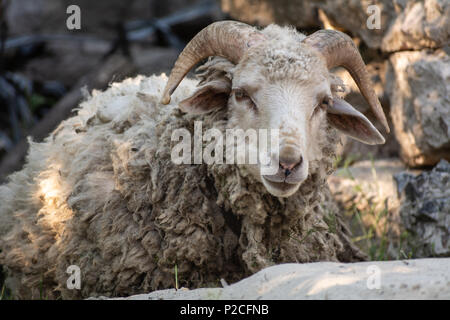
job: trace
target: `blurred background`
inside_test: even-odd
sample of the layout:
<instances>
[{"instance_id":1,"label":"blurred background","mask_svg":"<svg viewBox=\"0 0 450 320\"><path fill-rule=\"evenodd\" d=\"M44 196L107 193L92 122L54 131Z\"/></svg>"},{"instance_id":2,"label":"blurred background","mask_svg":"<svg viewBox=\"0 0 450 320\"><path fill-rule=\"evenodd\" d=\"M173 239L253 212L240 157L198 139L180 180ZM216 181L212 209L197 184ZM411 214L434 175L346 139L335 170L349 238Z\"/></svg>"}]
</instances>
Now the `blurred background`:
<instances>
[{"instance_id":1,"label":"blurred background","mask_svg":"<svg viewBox=\"0 0 450 320\"><path fill-rule=\"evenodd\" d=\"M450 124L450 82L449 33L450 2L446 0L374 0L368 1L314 0L127 0L0 0L0 182L4 182L7 175L21 168L28 148L27 136L40 142L63 120L71 115L85 93L94 89L106 89L109 83L138 74L168 73L180 51L195 34L214 20L233 19L262 27L272 23L294 26L306 35L323 28L340 30L350 35L358 46L371 74L375 88L390 123L391 131L383 146L368 146L343 137L336 161L337 171L329 180L332 193L350 224L356 243L367 252L371 259L378 260L436 256L449 256L450 204ZM353 81L345 70L334 70L348 86L347 100L370 118L374 119ZM66 11L71 4L80 7L80 29L69 30L66 23L71 14Z\"/></svg>"}]
</instances>

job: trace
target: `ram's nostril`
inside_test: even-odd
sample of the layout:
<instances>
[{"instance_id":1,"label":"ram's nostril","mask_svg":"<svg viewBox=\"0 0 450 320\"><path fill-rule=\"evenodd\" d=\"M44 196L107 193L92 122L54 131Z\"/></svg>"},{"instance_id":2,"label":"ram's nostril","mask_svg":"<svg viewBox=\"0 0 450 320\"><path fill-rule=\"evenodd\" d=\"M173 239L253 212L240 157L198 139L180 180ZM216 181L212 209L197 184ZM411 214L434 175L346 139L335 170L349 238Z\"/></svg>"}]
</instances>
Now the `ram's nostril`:
<instances>
[{"instance_id":1,"label":"ram's nostril","mask_svg":"<svg viewBox=\"0 0 450 320\"><path fill-rule=\"evenodd\" d=\"M282 168L284 170L292 170L295 166L298 163L280 162L280 168Z\"/></svg>"},{"instance_id":2,"label":"ram's nostril","mask_svg":"<svg viewBox=\"0 0 450 320\"><path fill-rule=\"evenodd\" d=\"M280 169L285 172L284 173L286 177L292 173L296 168L302 164L304 158L300 157L301 158L296 161L280 161L279 166L280 164Z\"/></svg>"}]
</instances>

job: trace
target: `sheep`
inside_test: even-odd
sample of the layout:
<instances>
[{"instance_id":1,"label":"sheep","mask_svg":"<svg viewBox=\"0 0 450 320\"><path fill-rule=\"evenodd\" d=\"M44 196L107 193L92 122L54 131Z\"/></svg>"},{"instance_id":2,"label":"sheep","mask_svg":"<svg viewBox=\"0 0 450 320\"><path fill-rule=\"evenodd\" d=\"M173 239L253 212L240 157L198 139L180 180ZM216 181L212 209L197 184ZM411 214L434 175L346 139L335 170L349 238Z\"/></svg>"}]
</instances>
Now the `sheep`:
<instances>
[{"instance_id":1,"label":"sheep","mask_svg":"<svg viewBox=\"0 0 450 320\"><path fill-rule=\"evenodd\" d=\"M233 283L270 265L287 262L344 261L364 260L365 256L350 241L349 234L329 193L326 178L333 170L334 152L339 139L336 129L368 144L384 143L384 138L364 116L338 96L344 85L328 71L338 64L348 68L378 119L389 129L361 58L351 39L338 31L319 31L307 37L291 28L272 25L260 30L239 22L223 21L211 24L194 37L180 55L169 76L137 76L112 85L104 92L95 91L81 103L76 115L64 121L41 143L30 142L30 149L23 169L11 175L5 185L0 186L0 263L7 269L7 284L18 298L36 297L43 293L48 298L77 298L93 296L125 296L174 286L174 267L178 270L179 284L190 288L218 285L221 278ZM201 121L204 130L215 129L222 133L231 128L280 129L279 161L275 174L262 175L258 164L175 164L170 153L178 141L173 141L173 132L178 129L188 130L193 136L196 121ZM77 266L81 272L81 290L68 287L68 266ZM208 57L208 61L197 69L198 79L183 79L193 65Z\"/></svg>"}]
</instances>

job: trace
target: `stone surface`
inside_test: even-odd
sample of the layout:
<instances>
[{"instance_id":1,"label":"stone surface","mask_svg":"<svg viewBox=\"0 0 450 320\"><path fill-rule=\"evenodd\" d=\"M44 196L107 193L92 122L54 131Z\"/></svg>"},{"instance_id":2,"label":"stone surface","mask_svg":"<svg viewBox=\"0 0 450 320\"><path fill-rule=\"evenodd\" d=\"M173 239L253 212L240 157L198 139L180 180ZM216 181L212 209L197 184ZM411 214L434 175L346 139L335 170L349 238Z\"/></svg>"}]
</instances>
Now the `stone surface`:
<instances>
[{"instance_id":1,"label":"stone surface","mask_svg":"<svg viewBox=\"0 0 450 320\"><path fill-rule=\"evenodd\" d=\"M111 38L116 36L117 31L116 27L119 22L130 19L140 19L151 18L161 10L156 9L159 1L138 0L130 1L115 0L103 1L79 0L61 0L57 1L41 0L15 0L9 1L9 5L6 11L6 18L9 29L9 35L15 36L39 33L65 33L74 34L86 33L98 35L102 37ZM66 21L69 15L66 12L67 7L73 4L79 6L81 11L81 30L68 30L66 26ZM174 8L174 2L178 1L178 5L181 0L169 0L165 2L167 8ZM189 5L193 0L188 0Z\"/></svg>"},{"instance_id":2,"label":"stone surface","mask_svg":"<svg viewBox=\"0 0 450 320\"><path fill-rule=\"evenodd\" d=\"M395 135L401 146L401 156L408 165L412 166L435 165L442 157L450 161L450 98L449 94L450 88L450 58L444 50L440 49L433 52L424 50L415 52L411 51L394 53L390 58L390 65L391 71L388 76L386 87L390 89L391 116L394 126Z\"/></svg>"},{"instance_id":3,"label":"stone surface","mask_svg":"<svg viewBox=\"0 0 450 320\"><path fill-rule=\"evenodd\" d=\"M88 73L103 62L105 53L110 49L109 43L104 42L100 42L93 46L94 42L85 42L66 41L62 42L51 42L46 45L46 54L34 58L24 63L22 72L27 78L41 82L50 80L62 83L66 88L70 88L80 78Z\"/></svg>"},{"instance_id":4,"label":"stone surface","mask_svg":"<svg viewBox=\"0 0 450 320\"><path fill-rule=\"evenodd\" d=\"M390 52L394 51L427 48L439 48L448 43L450 28L449 20L450 10L450 2L446 0L374 0L353 1L339 0L319 1L319 6L333 22L337 26L343 28L364 41L368 47ZM371 13L367 11L370 5L376 5L380 10L380 28L368 28L367 21Z\"/></svg>"},{"instance_id":5,"label":"stone surface","mask_svg":"<svg viewBox=\"0 0 450 320\"><path fill-rule=\"evenodd\" d=\"M325 262L302 264L285 264L267 268L241 281L223 288L207 288L192 290L183 289L177 290L173 289L157 291L147 294L138 295L121 299L137 300L184 299L188 300L243 299L249 300L262 299L404 299L450 299L450 258L440 259L422 259L416 260L364 262L348 264Z\"/></svg>"},{"instance_id":6,"label":"stone surface","mask_svg":"<svg viewBox=\"0 0 450 320\"><path fill-rule=\"evenodd\" d=\"M239 0L222 0L222 9L234 18L245 22L264 26L273 23L294 25L299 28L330 27L346 31L363 40L369 48L378 49L389 52L403 50L430 48L439 48L449 43L450 21L448 17L450 13L450 2L446 0L350 0L319 0L313 1L293 0L253 0L249 1ZM368 7L376 5L380 13L379 28L368 26L368 20L374 12Z\"/></svg>"},{"instance_id":7,"label":"stone surface","mask_svg":"<svg viewBox=\"0 0 450 320\"><path fill-rule=\"evenodd\" d=\"M450 2L447 0L426 0L424 1L407 1L405 7L388 29L382 40L381 49L388 52L413 49L416 50L424 48L438 48L449 44L450 30Z\"/></svg>"},{"instance_id":8,"label":"stone surface","mask_svg":"<svg viewBox=\"0 0 450 320\"><path fill-rule=\"evenodd\" d=\"M346 168L339 168L334 174L329 177L328 182L332 193L335 199L347 209L354 207L361 211L386 209L392 211L396 211L400 205L396 190L396 184L393 175L402 172L406 169L403 163L397 159L383 159L372 162L367 160L358 162L351 166Z\"/></svg>"},{"instance_id":9,"label":"stone surface","mask_svg":"<svg viewBox=\"0 0 450 320\"><path fill-rule=\"evenodd\" d=\"M64 43L58 42L48 44L46 49L48 54L37 57L31 60L23 66L23 74L29 78L38 81L54 80L64 84L67 88L71 86L105 60L104 56L110 48L110 44L105 42L68 42ZM137 44L133 44L129 46L130 58L138 73L147 75L156 74L163 72L169 72L175 61L178 56L178 51L172 48L156 47L148 46L144 47ZM114 81L120 80L115 77Z\"/></svg>"},{"instance_id":10,"label":"stone surface","mask_svg":"<svg viewBox=\"0 0 450 320\"><path fill-rule=\"evenodd\" d=\"M50 28L60 25L59 30L62 30L65 26L64 20L65 10L61 1L55 1L37 0L33 1L23 0L15 0L13 1L9 1L6 11L5 17L8 28L8 32L9 36L16 36L28 34L48 31L47 24Z\"/></svg>"},{"instance_id":11,"label":"stone surface","mask_svg":"<svg viewBox=\"0 0 450 320\"><path fill-rule=\"evenodd\" d=\"M275 23L283 25L290 24L301 28L310 27L319 27L319 22L317 19L317 14L315 8L315 3L310 1L274 0L222 0L221 2L223 11L231 15L233 18L253 25L266 26L271 23Z\"/></svg>"},{"instance_id":12,"label":"stone surface","mask_svg":"<svg viewBox=\"0 0 450 320\"><path fill-rule=\"evenodd\" d=\"M350 1L342 0L322 0L317 3L334 25L344 29L353 35L362 39L369 48L380 48L384 35L390 24L394 21L401 10L395 3L399 1L383 0L366 0L358 1L354 0ZM380 28L368 28L367 21L371 13L367 10L370 5L376 5L380 11Z\"/></svg>"},{"instance_id":13,"label":"stone surface","mask_svg":"<svg viewBox=\"0 0 450 320\"><path fill-rule=\"evenodd\" d=\"M423 172L417 176L413 174L405 172L401 173L395 175L401 200L400 215L404 226L413 237L412 241L415 251L414 256L450 256L450 165L446 160L441 160L431 171Z\"/></svg>"},{"instance_id":14,"label":"stone surface","mask_svg":"<svg viewBox=\"0 0 450 320\"><path fill-rule=\"evenodd\" d=\"M372 161L360 161L348 167L340 168L327 180L333 196L347 219L357 245L370 255L372 259L396 259L404 257L403 252L410 252L409 247L401 239L404 229L399 214L400 200L397 194L397 187L392 175L406 171L405 165L398 159L385 159ZM379 248L377 253L372 251L374 247Z\"/></svg>"}]
</instances>

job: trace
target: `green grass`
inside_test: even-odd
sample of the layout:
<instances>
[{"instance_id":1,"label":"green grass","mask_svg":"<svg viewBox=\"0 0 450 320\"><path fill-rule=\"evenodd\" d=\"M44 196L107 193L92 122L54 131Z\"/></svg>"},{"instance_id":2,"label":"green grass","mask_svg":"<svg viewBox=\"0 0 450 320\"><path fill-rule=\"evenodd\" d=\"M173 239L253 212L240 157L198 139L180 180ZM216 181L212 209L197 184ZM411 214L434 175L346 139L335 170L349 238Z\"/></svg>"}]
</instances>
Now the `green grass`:
<instances>
[{"instance_id":1,"label":"green grass","mask_svg":"<svg viewBox=\"0 0 450 320\"><path fill-rule=\"evenodd\" d=\"M361 156L359 155L354 154L350 154L345 157L340 156L336 156L334 161L333 165L335 169L339 168L343 168L346 172L350 173L348 170L349 167L357 161L361 159Z\"/></svg>"},{"instance_id":2,"label":"green grass","mask_svg":"<svg viewBox=\"0 0 450 320\"><path fill-rule=\"evenodd\" d=\"M313 233L317 231L318 230L314 228L310 228L306 233L305 236L304 236L300 239L296 238L298 237L293 236L294 232L293 232L287 236L290 236L288 237L294 240L300 244L301 244Z\"/></svg>"},{"instance_id":3,"label":"green grass","mask_svg":"<svg viewBox=\"0 0 450 320\"><path fill-rule=\"evenodd\" d=\"M328 231L331 233L336 234L337 232L338 224L335 213L329 210L327 210L327 214L325 215L324 216L324 220L328 227Z\"/></svg>"},{"instance_id":4,"label":"green grass","mask_svg":"<svg viewBox=\"0 0 450 320\"><path fill-rule=\"evenodd\" d=\"M410 248L408 233L406 231L398 238L389 233L389 212L387 202L383 203L372 203L368 209L361 211L354 206L346 215L351 217L353 226L352 230L359 235L352 239L354 243L358 245L362 250L368 254L370 260L377 261L412 258L413 254ZM356 185L353 189L358 192L362 192L362 186ZM376 170L372 164L372 174L376 182ZM389 250L389 246L396 248L397 253L393 254L393 250Z\"/></svg>"},{"instance_id":5,"label":"green grass","mask_svg":"<svg viewBox=\"0 0 450 320\"><path fill-rule=\"evenodd\" d=\"M13 298L11 291L6 287L5 280L5 273L1 265L0 266L0 300L12 300Z\"/></svg>"},{"instance_id":6,"label":"green grass","mask_svg":"<svg viewBox=\"0 0 450 320\"><path fill-rule=\"evenodd\" d=\"M177 290L179 289L178 284L178 269L176 264L174 268L175 278L175 289Z\"/></svg>"},{"instance_id":7,"label":"green grass","mask_svg":"<svg viewBox=\"0 0 450 320\"><path fill-rule=\"evenodd\" d=\"M401 237L395 238L389 234L389 223L387 217L389 211L385 208L376 210L373 205L370 209L362 212L356 208L353 209L351 220L351 229L357 236L353 237L352 240L359 248L368 254L370 261L376 261L410 259L414 257L414 251L409 240L410 236L406 230L399 236ZM372 218L371 223L363 223L363 217L369 214ZM394 249L389 250L390 247Z\"/></svg>"},{"instance_id":8,"label":"green grass","mask_svg":"<svg viewBox=\"0 0 450 320\"><path fill-rule=\"evenodd\" d=\"M41 276L41 279L39 285L39 300L48 300L48 297L44 298L43 280L43 276Z\"/></svg>"},{"instance_id":9,"label":"green grass","mask_svg":"<svg viewBox=\"0 0 450 320\"><path fill-rule=\"evenodd\" d=\"M0 289L1 287L0 296L0 300L4 300L6 290L6 286L4 282L5 278L2 266L0 264Z\"/></svg>"},{"instance_id":10,"label":"green grass","mask_svg":"<svg viewBox=\"0 0 450 320\"><path fill-rule=\"evenodd\" d=\"M3 282L2 287L0 294L0 300L4 300L6 288L5 284Z\"/></svg>"},{"instance_id":11,"label":"green grass","mask_svg":"<svg viewBox=\"0 0 450 320\"><path fill-rule=\"evenodd\" d=\"M384 203L381 209L377 209L377 204L373 204L366 210L362 212L354 207L354 215L360 228L362 235L352 240L356 243L364 241L363 248L364 246L366 252L369 256L370 260L388 260L388 248L390 241L388 234L388 221L387 217L389 213L386 202ZM372 223L368 224L368 225L363 222L363 215L369 216ZM374 167L372 174L376 175ZM381 230L381 232L376 231ZM376 234L380 233L380 235Z\"/></svg>"},{"instance_id":12,"label":"green grass","mask_svg":"<svg viewBox=\"0 0 450 320\"><path fill-rule=\"evenodd\" d=\"M42 95L35 93L28 97L28 103L32 112L36 112L39 109L44 106L50 106L55 104L56 100L53 98L46 97Z\"/></svg>"},{"instance_id":13,"label":"green grass","mask_svg":"<svg viewBox=\"0 0 450 320\"><path fill-rule=\"evenodd\" d=\"M1 286L0 297L0 301L3 300L13 300L13 296L11 292L6 286L7 285L3 283L2 288Z\"/></svg>"},{"instance_id":14,"label":"green grass","mask_svg":"<svg viewBox=\"0 0 450 320\"><path fill-rule=\"evenodd\" d=\"M14 296L11 290L6 286L5 279L5 274L0 265L0 300L13 300ZM37 300L48 300L48 295L45 295L44 291L43 280L43 276L39 284L39 299Z\"/></svg>"},{"instance_id":15,"label":"green grass","mask_svg":"<svg viewBox=\"0 0 450 320\"><path fill-rule=\"evenodd\" d=\"M410 258L414 256L409 239L411 239L405 231L401 236L393 235L389 225L389 211L387 202L383 203L372 203L373 199L367 199L368 203L367 209L359 210L355 203L351 208L347 208L345 214L350 224L350 227L354 235L352 241L363 251L368 255L370 260L382 260L403 259ZM350 154L345 157L336 157L334 164L335 168L340 168L339 175L355 181L350 169L352 164L361 159L361 155ZM378 181L375 165L375 159L371 153L366 157L370 162L370 172L374 181ZM353 187L353 192L360 194L364 192L362 184L355 183ZM329 221L325 221L330 225Z\"/></svg>"}]
</instances>

